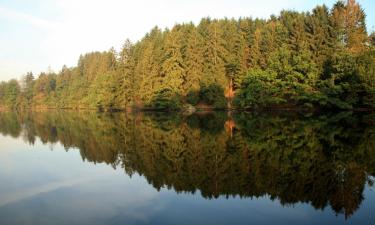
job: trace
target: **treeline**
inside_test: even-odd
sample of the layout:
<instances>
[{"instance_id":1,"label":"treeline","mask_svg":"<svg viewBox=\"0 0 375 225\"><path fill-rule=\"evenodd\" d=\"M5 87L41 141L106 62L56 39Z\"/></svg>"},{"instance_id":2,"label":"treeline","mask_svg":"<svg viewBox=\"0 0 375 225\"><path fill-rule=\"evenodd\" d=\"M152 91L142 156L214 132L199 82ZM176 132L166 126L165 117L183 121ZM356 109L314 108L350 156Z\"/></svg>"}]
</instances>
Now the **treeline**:
<instances>
[{"instance_id":1,"label":"treeline","mask_svg":"<svg viewBox=\"0 0 375 225\"><path fill-rule=\"evenodd\" d=\"M45 144L51 146L55 143L59 143L65 147L67 151L80 151L83 160L95 163L106 163L125 172L129 175L136 173L144 176L155 189L170 188L178 192L199 193L206 198L216 198L220 196L249 198L265 196L278 200L282 204L288 205L305 202L317 209L332 208L334 212L349 217L357 211L364 199L363 193L366 185L373 186L375 171L375 121L373 115L352 115L350 111L338 114L307 117L292 115L285 116L278 114L233 114L234 118L228 118L225 113L205 114L194 114L188 117L183 117L177 114L154 114L148 115L115 113L117 114L47 111L49 112L23 112L19 114L8 112L0 112L0 134L21 138L31 144L39 143L38 139ZM233 119L236 125L231 131L226 124Z\"/></svg>"},{"instance_id":2,"label":"treeline","mask_svg":"<svg viewBox=\"0 0 375 225\"><path fill-rule=\"evenodd\" d=\"M20 82L13 80L0 84L0 106L8 108L85 108L110 109L147 108L176 110L187 104L202 107L224 108L229 107L245 108L290 107L336 109L375 108L375 34L367 35L364 11L355 0L336 2L331 9L324 6L317 6L310 12L282 11L279 16L272 16L268 19L241 18L237 20L203 18L197 26L192 23L178 24L172 28L163 30L156 27L134 44L127 40L119 53L112 49L105 52L94 52L80 56L77 67L69 68L65 66L57 73L49 72L40 74L36 80L32 72L24 76Z\"/></svg>"}]
</instances>

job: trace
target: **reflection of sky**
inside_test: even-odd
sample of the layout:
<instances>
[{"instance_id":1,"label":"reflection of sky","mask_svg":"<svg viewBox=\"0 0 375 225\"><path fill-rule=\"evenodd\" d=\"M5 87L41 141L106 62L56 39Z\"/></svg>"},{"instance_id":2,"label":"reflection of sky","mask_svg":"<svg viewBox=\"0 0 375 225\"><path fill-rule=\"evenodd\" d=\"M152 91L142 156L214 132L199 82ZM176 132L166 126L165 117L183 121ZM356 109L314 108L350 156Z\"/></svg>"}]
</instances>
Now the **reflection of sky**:
<instances>
[{"instance_id":1,"label":"reflection of sky","mask_svg":"<svg viewBox=\"0 0 375 225\"><path fill-rule=\"evenodd\" d=\"M112 167L102 164L83 163L78 150L71 150L67 153L62 146L56 145L52 152L49 146L42 145L39 141L33 147L15 139L2 137L0 141L1 145L0 156L0 224L27 224L31 221L35 221L35 224L60 224L50 221L59 218L64 220L61 224L84 224L95 224L96 220L104 222L107 218L114 218L121 213L135 220L145 220L146 218L141 211L136 211L137 208L147 207L153 199L157 197L157 191L150 186L138 176L133 176L132 180L120 170L115 171Z\"/></svg>"},{"instance_id":2,"label":"reflection of sky","mask_svg":"<svg viewBox=\"0 0 375 225\"><path fill-rule=\"evenodd\" d=\"M249 199L231 198L227 199L223 197L212 200L202 198L200 193L192 194L177 194L172 190L162 189L159 193L142 177L135 175L130 179L121 169L115 170L110 165L83 162L78 150L65 151L61 145L57 144L52 152L49 145L44 145L38 142L33 146L24 143L19 139L14 139L7 137L0 137L0 224L36 224L40 225L61 224L163 224L265 224L342 224L344 220L343 216L335 217L333 211L328 207L324 211L316 210L308 203L295 205L288 207L282 207L278 201L272 201L267 197ZM365 200L360 208L347 224L370 224L375 221L371 216L374 209L373 201L375 197L374 192L368 187L365 192Z\"/></svg>"}]
</instances>

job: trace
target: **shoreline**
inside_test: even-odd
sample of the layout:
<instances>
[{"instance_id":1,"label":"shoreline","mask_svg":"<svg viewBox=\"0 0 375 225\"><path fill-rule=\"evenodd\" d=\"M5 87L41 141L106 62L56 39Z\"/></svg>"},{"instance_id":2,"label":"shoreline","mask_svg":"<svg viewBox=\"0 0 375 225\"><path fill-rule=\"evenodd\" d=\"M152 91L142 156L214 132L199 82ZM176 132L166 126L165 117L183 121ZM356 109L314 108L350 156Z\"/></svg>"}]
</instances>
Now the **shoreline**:
<instances>
[{"instance_id":1,"label":"shoreline","mask_svg":"<svg viewBox=\"0 0 375 225\"><path fill-rule=\"evenodd\" d=\"M152 112L159 113L157 112L170 113L187 113L191 114L198 113L223 112L305 112L309 113L320 112L366 112L375 113L375 108L366 108L340 109L332 109L330 110L318 108L287 107L274 107L252 108L224 108L204 107L200 108L198 107L194 107L195 110L193 112L189 112L182 109L178 110L161 109L153 108L122 108L100 109L87 107L64 107L60 108L56 107L43 107L21 108L16 108L0 107L0 112L15 111L36 111L34 112L43 111L81 111L92 111L105 113L128 112L126 113L147 112Z\"/></svg>"}]
</instances>

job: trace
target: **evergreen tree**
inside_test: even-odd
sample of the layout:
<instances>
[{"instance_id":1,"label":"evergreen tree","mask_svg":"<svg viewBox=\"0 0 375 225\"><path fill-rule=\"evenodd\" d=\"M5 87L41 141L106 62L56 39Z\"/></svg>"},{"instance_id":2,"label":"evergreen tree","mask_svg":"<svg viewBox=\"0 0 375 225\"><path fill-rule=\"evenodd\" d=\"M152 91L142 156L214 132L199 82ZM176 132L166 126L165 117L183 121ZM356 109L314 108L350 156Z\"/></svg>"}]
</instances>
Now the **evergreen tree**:
<instances>
[{"instance_id":1,"label":"evergreen tree","mask_svg":"<svg viewBox=\"0 0 375 225\"><path fill-rule=\"evenodd\" d=\"M307 31L309 48L313 55L315 63L316 63L321 73L323 70L324 64L328 59L333 52L334 51L333 46L333 42L331 32L332 34L332 28L330 23L330 19L329 10L325 5L319 6L313 9L312 14L309 14L306 19L306 29Z\"/></svg>"},{"instance_id":2,"label":"evergreen tree","mask_svg":"<svg viewBox=\"0 0 375 225\"><path fill-rule=\"evenodd\" d=\"M367 35L364 10L355 0L337 1L330 10L325 5L315 7L311 12L283 11L278 16L272 15L267 19L242 18L238 19L217 19L203 18L197 26L192 23L178 24L169 29L161 30L156 26L140 40L134 44L127 40L118 54L112 47L109 51L87 53L80 56L77 65L69 68L65 66L57 73L50 71L40 74L36 80L31 73L26 74L20 81L3 82L0 86L0 106L8 108L84 108L108 110L151 107L176 109L188 103L201 107L216 108L232 107L232 99L236 98L236 102L246 101L238 107L252 103L263 107L268 103L274 107L331 108L350 109L359 107L374 108L373 71L374 34ZM258 86L265 88L276 87L269 91L260 91Z\"/></svg>"},{"instance_id":3,"label":"evergreen tree","mask_svg":"<svg viewBox=\"0 0 375 225\"><path fill-rule=\"evenodd\" d=\"M135 73L134 68L135 70L134 46L129 39L127 39L124 44L120 53L119 71L122 76L122 82L119 82L122 84L119 89L119 95L124 97L123 98L123 103L124 107L131 106L135 105L134 104L134 98L136 91L136 84Z\"/></svg>"},{"instance_id":4,"label":"evergreen tree","mask_svg":"<svg viewBox=\"0 0 375 225\"><path fill-rule=\"evenodd\" d=\"M185 64L185 73L183 87L184 93L190 93L194 95L194 93L198 93L200 88L200 84L203 76L204 60L203 55L203 45L202 38L195 26L192 23L185 25L185 31L183 35L186 39L182 48L183 60Z\"/></svg>"},{"instance_id":5,"label":"evergreen tree","mask_svg":"<svg viewBox=\"0 0 375 225\"><path fill-rule=\"evenodd\" d=\"M181 51L182 46L181 45L182 34L180 30L180 26L175 26L171 31L166 34L163 52L165 54L163 58L164 60L161 65L162 84L164 88L168 88L173 92L182 95L186 95L186 93L183 93L183 89L185 70L185 65Z\"/></svg>"}]
</instances>

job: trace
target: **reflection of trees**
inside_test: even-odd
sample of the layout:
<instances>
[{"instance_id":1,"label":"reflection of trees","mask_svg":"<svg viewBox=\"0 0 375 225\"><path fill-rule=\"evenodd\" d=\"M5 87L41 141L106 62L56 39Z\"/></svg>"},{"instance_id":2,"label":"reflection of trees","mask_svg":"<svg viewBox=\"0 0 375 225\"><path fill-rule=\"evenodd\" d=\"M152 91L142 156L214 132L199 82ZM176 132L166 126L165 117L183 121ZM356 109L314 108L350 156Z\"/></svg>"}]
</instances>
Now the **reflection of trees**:
<instances>
[{"instance_id":1,"label":"reflection of trees","mask_svg":"<svg viewBox=\"0 0 375 225\"><path fill-rule=\"evenodd\" d=\"M362 194L366 178L366 172L373 171L373 161L375 157L375 128L367 126L354 116L339 114L334 116L327 117L323 116L303 119L281 117L277 116L270 118L255 116L251 117L241 115L237 117L238 128L250 151L250 156L249 160L251 167L255 190L259 190L260 196L264 190L274 198L279 198L282 203L291 203L300 201L309 202L316 208L323 208L329 203L336 212L343 212L348 217L358 208L363 198Z\"/></svg>"},{"instance_id":2,"label":"reflection of trees","mask_svg":"<svg viewBox=\"0 0 375 225\"><path fill-rule=\"evenodd\" d=\"M375 175L375 127L363 122L363 118L357 116L342 114L304 118L291 115L252 115L240 114L234 115L234 120L230 120L231 132L226 132L224 124L228 117L224 114L195 115L185 118L175 115L156 114L140 115L55 112L22 114L0 113L0 133L15 136L21 135L32 144L37 136L45 143L61 142L67 149L75 147L79 149L83 159L96 163L104 162L115 167L121 167L130 175L136 172L142 175L157 189L165 186L179 192L195 192L199 190L205 198L214 198L222 195L227 196L256 197L268 195L273 199L279 199L282 204L291 204L299 202L306 202L321 210L329 205L338 213L344 213L346 217L352 215L359 207L363 198L362 194L369 175Z\"/></svg>"},{"instance_id":3,"label":"reflection of trees","mask_svg":"<svg viewBox=\"0 0 375 225\"><path fill-rule=\"evenodd\" d=\"M18 137L21 133L21 125L19 122L16 114L8 112L2 112L0 118L0 132L4 135L9 135L13 137Z\"/></svg>"}]
</instances>

